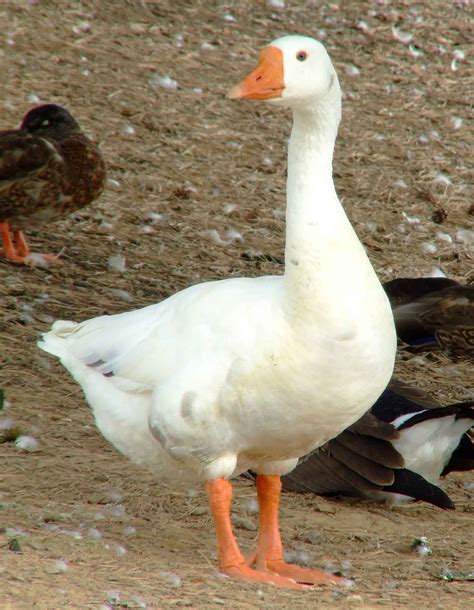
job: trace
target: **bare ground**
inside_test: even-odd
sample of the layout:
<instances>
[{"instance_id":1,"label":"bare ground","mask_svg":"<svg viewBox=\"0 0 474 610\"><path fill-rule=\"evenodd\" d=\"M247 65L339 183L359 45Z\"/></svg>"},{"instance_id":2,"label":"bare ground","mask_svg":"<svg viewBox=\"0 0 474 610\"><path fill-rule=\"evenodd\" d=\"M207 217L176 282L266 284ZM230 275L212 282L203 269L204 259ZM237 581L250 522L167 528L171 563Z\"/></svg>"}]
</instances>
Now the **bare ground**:
<instances>
[{"instance_id":1,"label":"bare ground","mask_svg":"<svg viewBox=\"0 0 474 610\"><path fill-rule=\"evenodd\" d=\"M63 252L64 266L32 270L0 261L0 385L10 403L2 418L13 418L21 431L39 440L38 451L24 452L10 443L0 444L0 565L1 607L19 609L178 607L201 608L300 608L315 607L466 608L473 605L472 582L440 580L441 570L472 571L472 475L451 476L446 486L458 506L454 514L423 505L396 508L286 494L282 502L282 532L287 547L317 566L333 565L356 580L353 590L318 589L304 594L237 584L217 575L212 528L203 493L187 494L167 488L129 463L101 438L79 390L63 370L34 347L39 334L56 318L79 319L150 304L194 282L223 277L281 272L286 141L290 117L258 104L228 102L224 92L253 66L258 47L282 33L294 32L323 37L336 64L345 90L344 113L335 161L336 186L381 278L430 274L434 264L456 279L473 282L473 250L462 230L473 227L473 211L469 180L468 97L473 85L468 68L469 2L438 0L420 2L382 1L287 2L285 10L272 10L263 2L174 1L21 1L0 3L2 92L0 129L14 126L36 98L65 104L103 148L112 181L98 203L71 219L29 234L35 251ZM451 362L442 355L414 356L402 350L397 366L399 376L428 390L443 401L473 397L473 364ZM243 548L250 551L255 541L255 516L252 512L253 485L243 481L236 484L235 515ZM409 548L414 538L427 535L433 554L423 558ZM125 257L126 271L111 271L107 259L115 253ZM154 74L171 76L180 85L178 90L163 89ZM411 42L398 40L411 33Z\"/></svg>"}]
</instances>

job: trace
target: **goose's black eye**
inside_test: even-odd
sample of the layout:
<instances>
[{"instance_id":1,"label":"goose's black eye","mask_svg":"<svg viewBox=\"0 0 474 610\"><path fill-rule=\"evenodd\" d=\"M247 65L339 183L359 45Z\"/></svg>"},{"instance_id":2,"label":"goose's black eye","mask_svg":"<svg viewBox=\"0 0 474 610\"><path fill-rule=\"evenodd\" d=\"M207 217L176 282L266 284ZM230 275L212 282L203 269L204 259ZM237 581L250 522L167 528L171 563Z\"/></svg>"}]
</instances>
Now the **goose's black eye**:
<instances>
[{"instance_id":1,"label":"goose's black eye","mask_svg":"<svg viewBox=\"0 0 474 610\"><path fill-rule=\"evenodd\" d=\"M305 61L307 57L307 53L304 51L299 51L296 55L297 60L303 62L301 61Z\"/></svg>"}]
</instances>

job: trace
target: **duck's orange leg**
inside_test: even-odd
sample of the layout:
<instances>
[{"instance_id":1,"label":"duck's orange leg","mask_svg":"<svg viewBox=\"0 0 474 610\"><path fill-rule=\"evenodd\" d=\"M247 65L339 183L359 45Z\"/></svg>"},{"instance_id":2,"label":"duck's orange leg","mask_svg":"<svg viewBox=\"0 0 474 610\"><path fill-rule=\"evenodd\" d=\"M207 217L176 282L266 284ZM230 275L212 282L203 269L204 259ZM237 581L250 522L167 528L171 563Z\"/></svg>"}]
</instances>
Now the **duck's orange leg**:
<instances>
[{"instance_id":1,"label":"duck's orange leg","mask_svg":"<svg viewBox=\"0 0 474 610\"><path fill-rule=\"evenodd\" d=\"M0 234L2 239L3 247L3 252L6 259L12 261L12 262L25 263L25 256L21 254L17 250L11 238L10 233L10 228L8 222L2 222L0 225ZM25 245L28 251L25 241Z\"/></svg>"},{"instance_id":2,"label":"duck's orange leg","mask_svg":"<svg viewBox=\"0 0 474 610\"><path fill-rule=\"evenodd\" d=\"M30 254L30 250L28 246L22 231L13 231L13 237L15 241L17 248L17 254L21 256L26 260L22 261L32 265L41 264L41 260L47 262L51 262L59 264L62 264L62 261L59 257L59 255L49 254L37 254L38 259L39 257L39 262L36 262L34 258L28 259L27 258Z\"/></svg>"},{"instance_id":3,"label":"duck's orange leg","mask_svg":"<svg viewBox=\"0 0 474 610\"><path fill-rule=\"evenodd\" d=\"M29 248L22 231L13 231L13 237L15 241L16 245L17 255L24 257L29 256L30 252Z\"/></svg>"},{"instance_id":4,"label":"duck's orange leg","mask_svg":"<svg viewBox=\"0 0 474 610\"><path fill-rule=\"evenodd\" d=\"M36 257L31 256L31 253L22 231L16 230L10 231L10 227L8 222L0 222L0 235L3 245L3 252L6 259L12 262L33 265L45 265L47 262L62 263L57 255L47 254L37 254ZM13 234L13 240L10 234Z\"/></svg>"},{"instance_id":5,"label":"duck's orange leg","mask_svg":"<svg viewBox=\"0 0 474 610\"><path fill-rule=\"evenodd\" d=\"M278 513L281 488L281 481L278 475L258 475L256 480L259 510L260 527L256 553L252 555L251 562L254 563L257 571L275 573L299 583L317 584L324 583L335 583L344 581L344 579L320 571L309 569L286 563L283 559L283 552L278 521Z\"/></svg>"},{"instance_id":6,"label":"duck's orange leg","mask_svg":"<svg viewBox=\"0 0 474 610\"><path fill-rule=\"evenodd\" d=\"M216 479L206 483L210 507L215 526L217 538L217 552L220 571L224 574L232 578L251 582L272 584L279 587L294 589L307 589L307 586L298 584L290 578L266 571L255 570L248 566L239 548L233 533L230 516L230 512L232 496L232 487L229 481L222 479Z\"/></svg>"}]
</instances>

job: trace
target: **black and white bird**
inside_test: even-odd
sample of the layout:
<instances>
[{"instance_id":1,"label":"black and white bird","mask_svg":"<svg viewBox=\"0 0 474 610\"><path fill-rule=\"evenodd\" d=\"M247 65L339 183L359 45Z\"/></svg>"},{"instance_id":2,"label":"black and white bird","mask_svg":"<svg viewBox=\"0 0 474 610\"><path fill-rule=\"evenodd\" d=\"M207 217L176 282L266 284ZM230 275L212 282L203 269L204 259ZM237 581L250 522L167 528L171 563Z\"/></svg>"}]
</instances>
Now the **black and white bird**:
<instances>
[{"instance_id":1,"label":"black and white bird","mask_svg":"<svg viewBox=\"0 0 474 610\"><path fill-rule=\"evenodd\" d=\"M291 491L312 492L321 495L338 495L361 496L367 499L393 501L421 500L443 508L455 508L452 500L439 486L440 478L453 471L462 471L474 469L474 446L468 431L474 424L474 400L441 407L436 401L419 390L394 379L369 412L352 426L301 462L295 470L283 477L283 488Z\"/></svg>"}]
</instances>

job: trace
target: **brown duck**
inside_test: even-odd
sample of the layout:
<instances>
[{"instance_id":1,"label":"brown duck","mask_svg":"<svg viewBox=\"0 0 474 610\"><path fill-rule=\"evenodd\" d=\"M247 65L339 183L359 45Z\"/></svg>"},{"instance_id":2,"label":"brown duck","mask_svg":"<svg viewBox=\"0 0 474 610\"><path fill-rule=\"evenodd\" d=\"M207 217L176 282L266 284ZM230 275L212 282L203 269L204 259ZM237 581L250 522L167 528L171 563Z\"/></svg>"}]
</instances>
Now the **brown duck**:
<instances>
[{"instance_id":1,"label":"brown duck","mask_svg":"<svg viewBox=\"0 0 474 610\"><path fill-rule=\"evenodd\" d=\"M463 358L474 361L474 286L465 286L449 278L399 278L383 284L392 306L397 333L400 339L411 346L412 350L441 349L452 358Z\"/></svg>"},{"instance_id":2,"label":"brown duck","mask_svg":"<svg viewBox=\"0 0 474 610\"><path fill-rule=\"evenodd\" d=\"M99 150L92 141L87 138L76 121L66 109L54 104L46 104L32 109L25 115L19 129L0 131L0 234L3 244L3 254L7 260L19 263L35 264L35 258L30 256L30 252L22 231L28 228L56 221L89 204L99 196L104 188L106 173L105 164ZM44 260L60 261L56 255L41 255Z\"/></svg>"}]
</instances>

